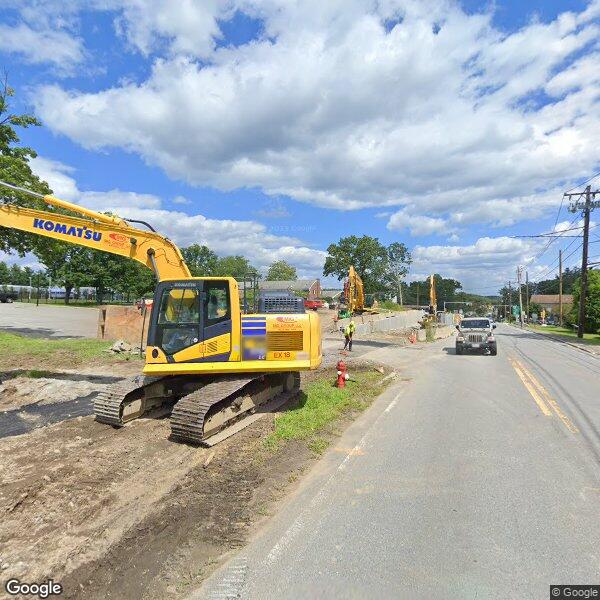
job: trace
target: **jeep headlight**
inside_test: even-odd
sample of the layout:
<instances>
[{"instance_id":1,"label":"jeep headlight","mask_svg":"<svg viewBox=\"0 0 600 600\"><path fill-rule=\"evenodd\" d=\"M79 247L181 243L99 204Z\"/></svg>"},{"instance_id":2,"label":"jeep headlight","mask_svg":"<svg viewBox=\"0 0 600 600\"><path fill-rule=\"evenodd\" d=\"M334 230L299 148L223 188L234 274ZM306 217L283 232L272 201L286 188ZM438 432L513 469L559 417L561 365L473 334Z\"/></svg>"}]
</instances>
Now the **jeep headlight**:
<instances>
[{"instance_id":1,"label":"jeep headlight","mask_svg":"<svg viewBox=\"0 0 600 600\"><path fill-rule=\"evenodd\" d=\"M457 337L457 341L462 342L464 342L464 335L463 335L459 333Z\"/></svg>"}]
</instances>

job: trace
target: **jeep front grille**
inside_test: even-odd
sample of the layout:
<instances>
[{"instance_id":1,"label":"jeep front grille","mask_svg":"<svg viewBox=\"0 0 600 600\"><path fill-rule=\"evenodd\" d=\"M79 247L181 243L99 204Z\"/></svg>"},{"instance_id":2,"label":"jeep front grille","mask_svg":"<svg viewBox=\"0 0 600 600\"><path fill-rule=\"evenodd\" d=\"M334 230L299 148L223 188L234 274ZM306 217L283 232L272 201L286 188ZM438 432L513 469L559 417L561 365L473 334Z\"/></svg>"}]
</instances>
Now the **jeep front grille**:
<instances>
[{"instance_id":1,"label":"jeep front grille","mask_svg":"<svg viewBox=\"0 0 600 600\"><path fill-rule=\"evenodd\" d=\"M484 336L480 334L469 334L468 336L468 340L469 342L478 343L482 343L484 340Z\"/></svg>"}]
</instances>

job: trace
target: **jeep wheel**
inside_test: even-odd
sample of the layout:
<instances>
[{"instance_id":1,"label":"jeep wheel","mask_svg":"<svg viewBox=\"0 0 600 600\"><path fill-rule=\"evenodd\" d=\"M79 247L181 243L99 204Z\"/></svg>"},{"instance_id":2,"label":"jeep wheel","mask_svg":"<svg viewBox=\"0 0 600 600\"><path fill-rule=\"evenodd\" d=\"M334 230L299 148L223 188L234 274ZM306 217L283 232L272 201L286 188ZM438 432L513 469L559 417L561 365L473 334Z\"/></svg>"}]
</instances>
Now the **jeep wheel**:
<instances>
[{"instance_id":1,"label":"jeep wheel","mask_svg":"<svg viewBox=\"0 0 600 600\"><path fill-rule=\"evenodd\" d=\"M461 347L456 346L456 355L462 355L463 353L463 348Z\"/></svg>"},{"instance_id":2,"label":"jeep wheel","mask_svg":"<svg viewBox=\"0 0 600 600\"><path fill-rule=\"evenodd\" d=\"M494 346L490 347L490 355L495 356L497 355L497 348L494 344Z\"/></svg>"}]
</instances>

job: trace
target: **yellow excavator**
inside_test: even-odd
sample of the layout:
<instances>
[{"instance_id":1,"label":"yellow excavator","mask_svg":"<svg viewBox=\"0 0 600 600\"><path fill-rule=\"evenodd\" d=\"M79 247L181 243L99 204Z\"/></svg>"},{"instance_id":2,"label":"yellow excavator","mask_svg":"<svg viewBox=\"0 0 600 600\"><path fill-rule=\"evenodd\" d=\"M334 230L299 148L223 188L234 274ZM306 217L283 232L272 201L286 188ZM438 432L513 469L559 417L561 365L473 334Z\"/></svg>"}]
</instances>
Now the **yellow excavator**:
<instances>
[{"instance_id":1,"label":"yellow excavator","mask_svg":"<svg viewBox=\"0 0 600 600\"><path fill-rule=\"evenodd\" d=\"M157 409L169 410L172 439L185 442L211 445L236 432L252 420L252 413L273 409L299 391L300 371L318 368L322 358L321 329L317 313L289 312L270 301L269 311L262 314L242 314L238 284L233 277L192 277L179 249L172 241L156 232L146 223L100 213L49 195L44 195L0 181L0 185L9 190L0 197L0 226L14 229L130 258L152 269L157 279L149 327L143 375L115 384L97 396L94 408L96 421L118 426ZM59 211L19 206L14 201L19 193L30 195ZM137 228L133 224L147 226L148 230Z\"/></svg>"},{"instance_id":2,"label":"yellow excavator","mask_svg":"<svg viewBox=\"0 0 600 600\"><path fill-rule=\"evenodd\" d=\"M421 320L422 326L426 328L435 325L437 321L437 296L436 291L435 278L433 274L429 277L429 305L427 313L425 317Z\"/></svg>"},{"instance_id":3,"label":"yellow excavator","mask_svg":"<svg viewBox=\"0 0 600 600\"><path fill-rule=\"evenodd\" d=\"M378 302L373 295L365 294L364 289L364 285L362 279L352 264L349 268L348 278L344 283L344 299L346 308L339 313L339 318L346 318L356 314L360 314L367 312L377 313Z\"/></svg>"}]
</instances>

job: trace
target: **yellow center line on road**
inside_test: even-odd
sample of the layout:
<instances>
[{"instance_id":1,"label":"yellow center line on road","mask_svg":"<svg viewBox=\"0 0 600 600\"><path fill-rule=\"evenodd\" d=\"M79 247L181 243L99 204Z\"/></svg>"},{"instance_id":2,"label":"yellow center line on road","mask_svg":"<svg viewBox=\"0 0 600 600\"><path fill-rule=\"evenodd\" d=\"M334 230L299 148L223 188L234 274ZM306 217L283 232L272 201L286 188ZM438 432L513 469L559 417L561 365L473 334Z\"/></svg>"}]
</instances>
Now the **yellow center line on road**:
<instances>
[{"instance_id":1,"label":"yellow center line on road","mask_svg":"<svg viewBox=\"0 0 600 600\"><path fill-rule=\"evenodd\" d=\"M550 394L533 374L518 360L509 357L510 362L525 386L532 396L543 414L547 416L552 416L549 406L563 423L567 429L573 433L579 433L578 429L563 411L558 403Z\"/></svg>"},{"instance_id":2,"label":"yellow center line on road","mask_svg":"<svg viewBox=\"0 0 600 600\"><path fill-rule=\"evenodd\" d=\"M524 385L531 395L541 411L544 415L552 417L552 413L550 409L538 393L536 388L529 381L521 367L521 364L517 361L515 359L509 358L510 361L517 374L522 381Z\"/></svg>"}]
</instances>

